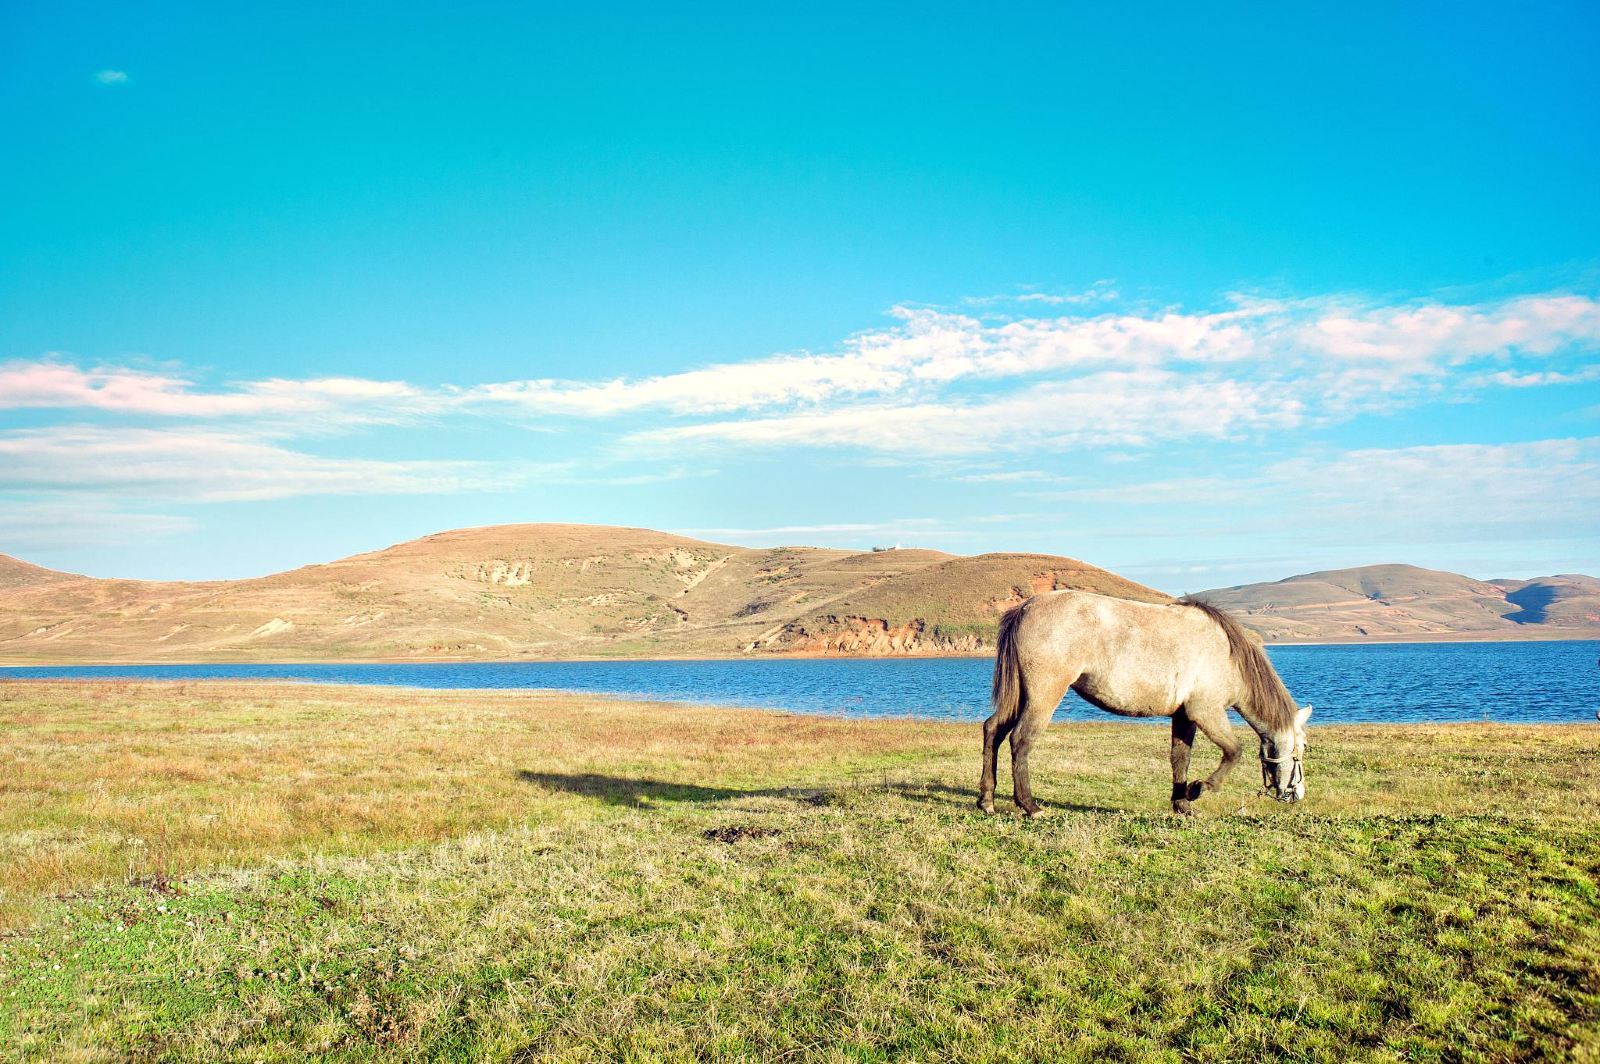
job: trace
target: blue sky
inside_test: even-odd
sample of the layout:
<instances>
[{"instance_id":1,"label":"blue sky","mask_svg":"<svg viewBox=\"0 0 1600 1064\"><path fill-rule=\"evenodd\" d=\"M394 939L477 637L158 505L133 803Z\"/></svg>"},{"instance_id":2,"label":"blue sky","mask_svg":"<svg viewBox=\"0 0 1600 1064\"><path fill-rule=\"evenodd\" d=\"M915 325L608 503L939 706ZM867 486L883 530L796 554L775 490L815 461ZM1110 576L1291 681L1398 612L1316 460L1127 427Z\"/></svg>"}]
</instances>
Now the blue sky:
<instances>
[{"instance_id":1,"label":"blue sky","mask_svg":"<svg viewBox=\"0 0 1600 1064\"><path fill-rule=\"evenodd\" d=\"M1488 577L1600 568L1600 18L1587 5L1150 7L1137 16L1040 8L810 6L774 15L741 6L537 8L526 5L60 5L0 9L0 552L93 575L198 578L255 575L465 525L552 520L643 525L744 544L925 545L957 552L1036 550L1077 556L1174 592L1378 561L1405 561Z\"/></svg>"}]
</instances>

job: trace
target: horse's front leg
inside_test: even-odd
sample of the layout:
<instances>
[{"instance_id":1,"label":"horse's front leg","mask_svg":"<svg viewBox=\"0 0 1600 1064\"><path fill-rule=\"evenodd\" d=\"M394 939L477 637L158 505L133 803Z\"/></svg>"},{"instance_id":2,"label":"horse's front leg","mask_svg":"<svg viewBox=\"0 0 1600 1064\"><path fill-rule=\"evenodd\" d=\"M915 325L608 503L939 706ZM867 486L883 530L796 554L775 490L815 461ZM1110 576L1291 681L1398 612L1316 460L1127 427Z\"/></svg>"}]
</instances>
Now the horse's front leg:
<instances>
[{"instance_id":1,"label":"horse's front leg","mask_svg":"<svg viewBox=\"0 0 1600 1064\"><path fill-rule=\"evenodd\" d=\"M1196 730L1196 726L1184 707L1180 707L1171 717L1171 751L1170 755L1173 780L1171 799L1173 812L1187 816L1193 815L1191 800L1200 796L1201 784L1192 785L1187 781Z\"/></svg>"}]
</instances>

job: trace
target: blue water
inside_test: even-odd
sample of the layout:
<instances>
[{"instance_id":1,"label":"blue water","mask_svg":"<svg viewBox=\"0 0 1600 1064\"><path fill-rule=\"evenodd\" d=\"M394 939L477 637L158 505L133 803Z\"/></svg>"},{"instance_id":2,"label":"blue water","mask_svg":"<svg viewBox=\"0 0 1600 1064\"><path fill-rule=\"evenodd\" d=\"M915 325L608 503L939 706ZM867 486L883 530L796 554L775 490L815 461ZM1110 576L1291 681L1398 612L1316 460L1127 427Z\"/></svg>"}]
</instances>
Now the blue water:
<instances>
[{"instance_id":1,"label":"blue water","mask_svg":"<svg viewBox=\"0 0 1600 1064\"><path fill-rule=\"evenodd\" d=\"M0 668L0 681L12 678L278 679L436 688L549 688L657 700L767 708L837 715L977 720L985 716L991 663L988 659L745 659L731 660L401 664L169 665ZM1274 647L1268 652L1298 702L1315 704L1314 723L1425 722L1470 721L1595 723L1600 701L1600 641ZM1080 719L1110 719L1069 694L1061 713Z\"/></svg>"}]
</instances>

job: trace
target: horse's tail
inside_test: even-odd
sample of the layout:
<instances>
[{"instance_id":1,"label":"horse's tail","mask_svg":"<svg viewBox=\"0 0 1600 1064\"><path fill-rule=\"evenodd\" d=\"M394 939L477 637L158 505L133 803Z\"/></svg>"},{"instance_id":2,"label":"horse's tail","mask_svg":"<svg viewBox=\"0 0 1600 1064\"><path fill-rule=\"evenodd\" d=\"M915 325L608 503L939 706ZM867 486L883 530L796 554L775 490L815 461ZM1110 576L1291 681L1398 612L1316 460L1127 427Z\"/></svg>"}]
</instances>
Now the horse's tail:
<instances>
[{"instance_id":1,"label":"horse's tail","mask_svg":"<svg viewBox=\"0 0 1600 1064\"><path fill-rule=\"evenodd\" d=\"M1022 682L1020 658L1017 643L1017 629L1022 619L1026 603L1007 610L1001 617L998 630L996 658L992 684L992 700L995 711L995 724L1012 721L1017 715L1022 699Z\"/></svg>"}]
</instances>

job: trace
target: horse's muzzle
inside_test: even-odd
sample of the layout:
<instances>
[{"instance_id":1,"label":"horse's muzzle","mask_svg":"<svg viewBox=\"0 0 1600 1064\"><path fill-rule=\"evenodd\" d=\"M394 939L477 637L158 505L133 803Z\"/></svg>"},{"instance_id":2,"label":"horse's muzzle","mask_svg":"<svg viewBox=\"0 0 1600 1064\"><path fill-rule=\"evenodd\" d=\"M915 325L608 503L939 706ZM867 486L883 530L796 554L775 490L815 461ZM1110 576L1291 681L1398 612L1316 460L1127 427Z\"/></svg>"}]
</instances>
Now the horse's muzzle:
<instances>
[{"instance_id":1,"label":"horse's muzzle","mask_svg":"<svg viewBox=\"0 0 1600 1064\"><path fill-rule=\"evenodd\" d=\"M1260 756L1263 780L1263 790L1275 800L1287 804L1294 804L1303 799L1303 766L1299 757L1285 758L1270 758L1263 752ZM1275 777L1281 775L1281 767L1285 761L1291 763L1287 781L1280 784L1275 781Z\"/></svg>"}]
</instances>

